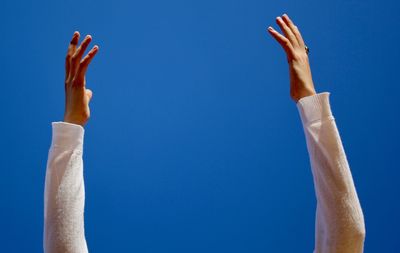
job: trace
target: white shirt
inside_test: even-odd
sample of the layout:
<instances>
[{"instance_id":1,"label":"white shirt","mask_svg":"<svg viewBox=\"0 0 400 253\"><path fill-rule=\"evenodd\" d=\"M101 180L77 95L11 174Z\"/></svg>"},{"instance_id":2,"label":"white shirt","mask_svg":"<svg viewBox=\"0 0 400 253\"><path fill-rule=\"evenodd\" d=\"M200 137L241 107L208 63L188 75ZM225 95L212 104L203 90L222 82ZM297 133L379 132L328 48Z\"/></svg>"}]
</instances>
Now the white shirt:
<instances>
[{"instance_id":1,"label":"white shirt","mask_svg":"<svg viewBox=\"0 0 400 253\"><path fill-rule=\"evenodd\" d=\"M315 253L324 253L337 252L344 253L359 253L363 252L365 233L364 216L357 195L350 170L335 122L330 108L328 91L312 96L304 97L298 101L297 105L305 133L314 181L317 203L315 231ZM45 205L44 249L46 253L88 253L84 230L84 206L85 196L82 159L84 130L81 126L63 122L52 122L53 131L52 142L48 159L45 186Z\"/></svg>"}]
</instances>

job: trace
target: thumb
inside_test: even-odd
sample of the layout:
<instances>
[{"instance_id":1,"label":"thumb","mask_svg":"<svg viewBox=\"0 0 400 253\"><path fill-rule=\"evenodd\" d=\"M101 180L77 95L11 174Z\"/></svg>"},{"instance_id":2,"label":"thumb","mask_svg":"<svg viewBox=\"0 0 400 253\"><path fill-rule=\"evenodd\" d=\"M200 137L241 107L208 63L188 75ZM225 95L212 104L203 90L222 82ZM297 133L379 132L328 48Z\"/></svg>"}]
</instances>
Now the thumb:
<instances>
[{"instance_id":1,"label":"thumb","mask_svg":"<svg viewBox=\"0 0 400 253\"><path fill-rule=\"evenodd\" d=\"M90 89L86 89L85 92L86 96L87 96L89 101L92 99L93 93Z\"/></svg>"}]
</instances>

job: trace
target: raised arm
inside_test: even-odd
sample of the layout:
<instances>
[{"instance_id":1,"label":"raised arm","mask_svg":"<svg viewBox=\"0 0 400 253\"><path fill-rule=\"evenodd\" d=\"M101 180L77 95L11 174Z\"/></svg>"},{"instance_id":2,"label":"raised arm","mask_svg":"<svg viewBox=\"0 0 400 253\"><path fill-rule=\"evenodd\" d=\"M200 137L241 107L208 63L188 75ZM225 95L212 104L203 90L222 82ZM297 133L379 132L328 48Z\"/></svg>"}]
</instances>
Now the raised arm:
<instances>
[{"instance_id":1,"label":"raised arm","mask_svg":"<svg viewBox=\"0 0 400 253\"><path fill-rule=\"evenodd\" d=\"M83 55L91 40L91 36L87 36L77 49L80 34L75 32L69 46L65 66L66 70L65 83L65 109L64 122L52 122L53 131L52 142L49 152L46 174L45 187L44 216L44 251L47 253L83 253L88 252L84 232L84 202L85 198L83 172L83 162L82 158L83 146L84 128L83 127L90 117L89 102L92 96L92 92L86 88L85 75L88 65L98 51L98 47L94 46L83 59Z\"/></svg>"},{"instance_id":2,"label":"raised arm","mask_svg":"<svg viewBox=\"0 0 400 253\"><path fill-rule=\"evenodd\" d=\"M316 225L315 234L315 252L320 253L338 252L343 253L358 253L363 252L363 246L365 235L364 219L342 143L331 111L328 92L316 94L311 73L308 56L308 50L298 29L286 14L281 17L277 17L276 21L284 35L269 27L268 31L285 50L289 64L290 78L290 95L297 104L304 129L313 175L317 201Z\"/></svg>"}]
</instances>

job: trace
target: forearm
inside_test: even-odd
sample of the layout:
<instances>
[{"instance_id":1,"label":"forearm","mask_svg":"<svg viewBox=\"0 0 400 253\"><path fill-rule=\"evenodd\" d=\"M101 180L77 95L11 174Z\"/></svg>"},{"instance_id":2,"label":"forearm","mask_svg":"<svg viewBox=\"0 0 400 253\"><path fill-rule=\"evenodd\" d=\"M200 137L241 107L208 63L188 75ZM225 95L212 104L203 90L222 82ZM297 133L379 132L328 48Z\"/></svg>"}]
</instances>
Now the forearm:
<instances>
[{"instance_id":1,"label":"forearm","mask_svg":"<svg viewBox=\"0 0 400 253\"><path fill-rule=\"evenodd\" d=\"M362 252L365 233L364 219L350 170L336 124L331 112L329 101L329 93L322 93L317 95L306 97L300 100L297 105L300 113L304 128L314 181L317 200L316 235L315 252L339 252L343 253L347 252L355 253Z\"/></svg>"},{"instance_id":2,"label":"forearm","mask_svg":"<svg viewBox=\"0 0 400 253\"><path fill-rule=\"evenodd\" d=\"M46 253L61 252L74 252L78 253L87 252L87 248L84 233L84 202L85 198L83 174L83 169L82 152L84 131L81 126L61 122L53 123L53 136L47 164L45 187L45 210L44 249Z\"/></svg>"}]
</instances>

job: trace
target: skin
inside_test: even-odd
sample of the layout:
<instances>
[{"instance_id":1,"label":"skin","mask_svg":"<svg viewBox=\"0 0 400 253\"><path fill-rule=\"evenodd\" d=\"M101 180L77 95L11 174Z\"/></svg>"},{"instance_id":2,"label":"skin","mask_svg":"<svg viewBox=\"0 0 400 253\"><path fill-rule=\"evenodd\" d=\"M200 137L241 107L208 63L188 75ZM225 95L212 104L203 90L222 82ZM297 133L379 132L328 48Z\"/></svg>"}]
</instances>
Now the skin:
<instances>
[{"instance_id":1,"label":"skin","mask_svg":"<svg viewBox=\"0 0 400 253\"><path fill-rule=\"evenodd\" d=\"M65 65L66 74L65 72L65 105L64 122L66 122L84 126L90 117L90 112L89 103L93 94L91 90L86 88L86 77L85 79L86 72L90 63L100 48L96 45L89 51L85 57L83 57L85 51L89 45L92 39L91 35L87 35L79 46L77 47L80 36L79 32L75 32L69 45Z\"/></svg>"},{"instance_id":2,"label":"skin","mask_svg":"<svg viewBox=\"0 0 400 253\"><path fill-rule=\"evenodd\" d=\"M287 14L285 14L276 18L276 22L282 31L283 35L270 26L268 27L268 31L282 47L286 53L287 59L289 65L290 81L290 95L293 101L297 103L298 100L304 97L314 95L316 94L312 78L308 55L305 49L305 43L298 28L291 20Z\"/></svg>"},{"instance_id":3,"label":"skin","mask_svg":"<svg viewBox=\"0 0 400 253\"><path fill-rule=\"evenodd\" d=\"M64 122L76 124L84 126L90 118L90 112L89 103L93 94L91 90L86 88L86 72L90 63L100 48L96 45L83 57L85 51L89 45L92 39L91 35L87 35L79 46L77 46L80 36L79 32L75 32L68 48L65 65L66 72L65 77L65 93L66 97L64 118ZM289 65L290 81L290 95L293 101L297 102L299 99L316 94L312 78L308 55L305 49L305 44L298 28L291 20L287 14L285 14L276 18L276 22L282 31L283 35L270 26L268 31L282 47L286 53L287 59Z\"/></svg>"}]
</instances>

